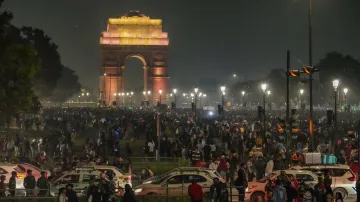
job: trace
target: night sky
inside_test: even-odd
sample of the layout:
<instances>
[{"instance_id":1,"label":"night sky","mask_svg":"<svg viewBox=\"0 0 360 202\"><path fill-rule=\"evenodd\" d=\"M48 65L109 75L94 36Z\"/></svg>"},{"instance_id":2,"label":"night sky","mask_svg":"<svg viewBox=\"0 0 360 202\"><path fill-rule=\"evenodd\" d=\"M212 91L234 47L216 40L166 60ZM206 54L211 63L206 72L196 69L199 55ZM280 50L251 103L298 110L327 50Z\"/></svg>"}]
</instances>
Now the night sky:
<instances>
[{"instance_id":1,"label":"night sky","mask_svg":"<svg viewBox=\"0 0 360 202\"><path fill-rule=\"evenodd\" d=\"M168 32L170 37L171 55L169 62L169 72L173 86L193 86L203 78L216 78L220 82L230 78L233 73L237 74L239 79L250 78L259 78L267 74L271 68L285 68L286 62L286 50L291 49L293 57L292 62L293 67L300 67L298 60L308 63L307 44L307 11L307 0L228 0L224 1L212 0L67 0L5 0L5 8L13 12L15 17L14 23L19 26L23 25L36 27L44 30L58 46L64 64L77 71L82 83L86 86L97 88L99 69L100 60L99 47L99 41L100 33L106 29L107 19L111 17L120 17L132 9L138 10L151 18L161 18L163 22L163 31ZM314 17L314 63L324 56L326 52L335 51L352 55L356 58L360 58L360 0L313 0ZM129 61L129 63L136 63L134 72L141 72L140 62ZM141 79L141 75L137 75L137 79Z\"/></svg>"}]
</instances>

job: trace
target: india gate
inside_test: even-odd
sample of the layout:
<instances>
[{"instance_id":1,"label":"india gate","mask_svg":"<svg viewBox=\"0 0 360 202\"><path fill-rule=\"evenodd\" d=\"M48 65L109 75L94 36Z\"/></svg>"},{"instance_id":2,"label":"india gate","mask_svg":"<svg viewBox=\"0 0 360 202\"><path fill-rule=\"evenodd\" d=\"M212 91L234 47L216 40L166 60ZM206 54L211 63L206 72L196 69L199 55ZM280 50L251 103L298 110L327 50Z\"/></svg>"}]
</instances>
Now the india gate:
<instances>
[{"instance_id":1,"label":"india gate","mask_svg":"<svg viewBox=\"0 0 360 202\"><path fill-rule=\"evenodd\" d=\"M146 93L146 99L155 102L160 99L165 100L168 98L169 89L168 88L169 78L167 70L167 61L169 44L168 33L162 31L162 19L152 19L137 11L130 11L129 13L119 18L112 18L108 19L107 30L101 34L100 40L101 60L100 77L99 81L101 102L105 102L105 104L110 104L117 99L118 95L122 95L128 87L125 86L123 74L126 69L125 62L127 58L133 57L138 59L143 63L144 89ZM139 94L144 92L135 92ZM160 94L160 89L162 93Z\"/></svg>"}]
</instances>

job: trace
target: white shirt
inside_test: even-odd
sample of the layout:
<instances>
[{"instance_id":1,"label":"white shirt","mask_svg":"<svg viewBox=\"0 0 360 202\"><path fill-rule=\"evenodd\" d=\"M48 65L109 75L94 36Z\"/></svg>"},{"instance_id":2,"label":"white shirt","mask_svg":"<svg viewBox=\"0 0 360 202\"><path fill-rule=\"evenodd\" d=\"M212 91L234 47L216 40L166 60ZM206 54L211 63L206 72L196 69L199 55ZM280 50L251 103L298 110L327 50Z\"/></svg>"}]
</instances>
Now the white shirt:
<instances>
[{"instance_id":1,"label":"white shirt","mask_svg":"<svg viewBox=\"0 0 360 202\"><path fill-rule=\"evenodd\" d=\"M153 152L154 150L155 144L152 140L152 142L148 142L149 152Z\"/></svg>"},{"instance_id":2,"label":"white shirt","mask_svg":"<svg viewBox=\"0 0 360 202\"><path fill-rule=\"evenodd\" d=\"M269 174L273 172L273 169L274 165L273 160L269 160L266 165L265 172L265 173Z\"/></svg>"}]
</instances>

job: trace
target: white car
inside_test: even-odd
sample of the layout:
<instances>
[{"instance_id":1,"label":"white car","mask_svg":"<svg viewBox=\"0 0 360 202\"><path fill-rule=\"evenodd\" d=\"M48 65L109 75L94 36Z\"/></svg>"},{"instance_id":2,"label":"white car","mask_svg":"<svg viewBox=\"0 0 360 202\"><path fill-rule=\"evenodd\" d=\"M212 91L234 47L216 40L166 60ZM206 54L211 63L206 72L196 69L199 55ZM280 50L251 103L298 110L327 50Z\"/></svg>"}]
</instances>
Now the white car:
<instances>
[{"instance_id":1,"label":"white car","mask_svg":"<svg viewBox=\"0 0 360 202\"><path fill-rule=\"evenodd\" d=\"M196 180L198 184L203 187L203 192L206 193L210 192L210 187L213 183L213 178L221 178L217 172L210 169L203 168L189 167L183 168L177 168L170 171L164 174L159 176L153 177L143 182L144 183L135 187L134 191L136 195L188 195L188 187L192 182L192 180Z\"/></svg>"},{"instance_id":2,"label":"white car","mask_svg":"<svg viewBox=\"0 0 360 202\"><path fill-rule=\"evenodd\" d=\"M250 182L248 183L248 187L246 191L245 200L248 201L255 202L260 201L258 200L264 201L265 191L265 187L269 179L274 180L279 176L281 171L274 171L274 172L258 181L254 182ZM284 170L287 175L292 175L298 180L303 180L305 184L306 184L311 188L313 189L314 187L318 182L318 176L310 171L302 170Z\"/></svg>"},{"instance_id":3,"label":"white car","mask_svg":"<svg viewBox=\"0 0 360 202\"><path fill-rule=\"evenodd\" d=\"M101 165L93 165L95 166L79 167L75 168L75 170L81 169L82 170L96 170L103 173L107 174L107 172L112 171L113 175L114 173L113 179L115 182L117 186L124 188L125 186L125 184L130 184L128 185L132 186L132 179L130 174L127 174L122 171L116 167L115 166Z\"/></svg>"},{"instance_id":4,"label":"white car","mask_svg":"<svg viewBox=\"0 0 360 202\"><path fill-rule=\"evenodd\" d=\"M328 171L330 175L332 178L332 187L334 194L338 192L341 193L345 200L349 195L353 195L357 193L355 191L352 187L356 187L356 177L355 175L347 165L333 164L335 165L309 165L295 166L289 169L298 170L307 170L312 172L318 175L319 176L323 176L325 171Z\"/></svg>"},{"instance_id":5,"label":"white car","mask_svg":"<svg viewBox=\"0 0 360 202\"><path fill-rule=\"evenodd\" d=\"M19 163L21 164L17 164L17 167L26 175L28 170L32 170L32 175L36 178L34 179L39 179L37 178L41 177L41 172L44 171L46 172L46 177L52 176L51 175L50 171L46 170L42 170L42 169L38 167L28 163Z\"/></svg>"},{"instance_id":6,"label":"white car","mask_svg":"<svg viewBox=\"0 0 360 202\"><path fill-rule=\"evenodd\" d=\"M20 190L18 190L16 191L16 195L24 195L25 193L24 186L23 186L25 175L17 166L16 164L2 163L0 163L0 175L2 175L6 176L6 180L5 181L6 187L8 187L9 180L12 175L11 176L11 172L15 171L17 173L16 184L16 188Z\"/></svg>"},{"instance_id":7,"label":"white car","mask_svg":"<svg viewBox=\"0 0 360 202\"><path fill-rule=\"evenodd\" d=\"M73 185L73 189L78 195L82 195L86 189L89 185L89 182L93 177L95 184L99 183L101 178L100 177L101 172L95 170L89 171L78 171L80 170L76 171L64 172L63 175L56 179L53 183L51 187L51 195L55 196L58 195L58 192L60 188L65 188L67 184L71 184Z\"/></svg>"}]
</instances>

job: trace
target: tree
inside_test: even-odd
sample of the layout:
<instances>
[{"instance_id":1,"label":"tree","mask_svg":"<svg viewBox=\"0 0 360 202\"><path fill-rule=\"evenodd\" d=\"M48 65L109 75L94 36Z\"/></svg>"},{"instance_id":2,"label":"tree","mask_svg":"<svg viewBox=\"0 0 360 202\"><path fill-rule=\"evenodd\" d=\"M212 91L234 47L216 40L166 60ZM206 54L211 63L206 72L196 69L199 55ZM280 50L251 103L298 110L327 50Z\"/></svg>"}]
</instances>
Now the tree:
<instances>
[{"instance_id":1,"label":"tree","mask_svg":"<svg viewBox=\"0 0 360 202\"><path fill-rule=\"evenodd\" d=\"M12 14L8 12L0 12L0 79L0 117L3 121L7 121L9 123L10 118L18 114L19 113L28 111L33 108L34 104L37 100L35 95L34 95L32 82L37 69L38 61L36 55L36 50L31 46L27 44L19 43L21 38L20 33L15 27L11 25ZM0 0L0 9L3 2L3 0Z\"/></svg>"},{"instance_id":2,"label":"tree","mask_svg":"<svg viewBox=\"0 0 360 202\"><path fill-rule=\"evenodd\" d=\"M79 82L79 79L75 72L71 69L67 67L63 67L62 70L61 76L57 83L57 87L55 89L52 97L52 101L57 102L64 102L75 94L79 92L80 92L81 86Z\"/></svg>"},{"instance_id":3,"label":"tree","mask_svg":"<svg viewBox=\"0 0 360 202\"><path fill-rule=\"evenodd\" d=\"M333 100L333 90L332 81L339 78L340 82L339 90L343 90L345 87L349 89L349 94L348 99L349 101L353 100L358 102L358 96L360 92L358 86L360 86L360 77L358 76L360 73L360 62L349 55L343 55L337 52L331 52L327 54L325 58L320 60L318 64L314 67L319 69L319 77L321 85L321 91L322 95L329 100Z\"/></svg>"},{"instance_id":4,"label":"tree","mask_svg":"<svg viewBox=\"0 0 360 202\"><path fill-rule=\"evenodd\" d=\"M60 56L58 52L58 46L50 40L52 39L46 35L43 30L38 29L29 27L24 27L20 30L25 37L29 44L30 44L35 48L37 52L37 56L40 62L39 68L35 76L34 83L34 87L36 94L43 99L51 97L53 92L56 87L58 79L60 78L63 66L61 62Z\"/></svg>"}]
</instances>

